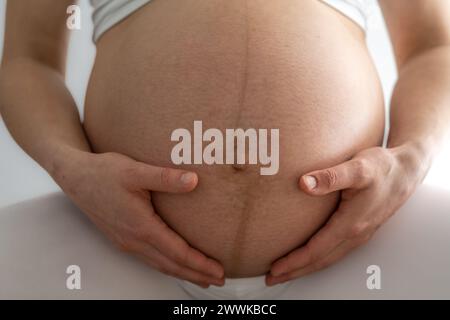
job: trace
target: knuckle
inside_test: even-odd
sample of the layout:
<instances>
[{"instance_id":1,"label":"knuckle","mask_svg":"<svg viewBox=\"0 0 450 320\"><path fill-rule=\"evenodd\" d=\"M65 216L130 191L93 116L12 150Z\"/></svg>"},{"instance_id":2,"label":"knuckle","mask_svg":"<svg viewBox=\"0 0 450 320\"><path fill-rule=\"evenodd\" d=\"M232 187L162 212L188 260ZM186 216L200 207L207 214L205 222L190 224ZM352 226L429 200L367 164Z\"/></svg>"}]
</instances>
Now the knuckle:
<instances>
[{"instance_id":1,"label":"knuckle","mask_svg":"<svg viewBox=\"0 0 450 320\"><path fill-rule=\"evenodd\" d=\"M183 271L182 267L176 264L172 265L171 265L169 269L167 266L166 270L167 274L171 276L178 277L182 277L182 271Z\"/></svg>"},{"instance_id":2,"label":"knuckle","mask_svg":"<svg viewBox=\"0 0 450 320\"><path fill-rule=\"evenodd\" d=\"M326 268L328 264L327 265L327 261L323 260L319 260L315 261L312 265L313 269L317 271L318 270L320 270Z\"/></svg>"},{"instance_id":3,"label":"knuckle","mask_svg":"<svg viewBox=\"0 0 450 320\"><path fill-rule=\"evenodd\" d=\"M313 251L310 243L307 243L305 246L305 253L306 257L305 259L307 264L314 263L312 262L316 261L316 256Z\"/></svg>"},{"instance_id":4,"label":"knuckle","mask_svg":"<svg viewBox=\"0 0 450 320\"><path fill-rule=\"evenodd\" d=\"M121 240L119 240L116 244L118 248L121 252L128 253L134 253L136 250L135 246L133 245L131 241Z\"/></svg>"},{"instance_id":5,"label":"knuckle","mask_svg":"<svg viewBox=\"0 0 450 320\"><path fill-rule=\"evenodd\" d=\"M334 170L330 169L326 169L323 174L324 180L325 183L327 187L331 187L337 184L337 174Z\"/></svg>"},{"instance_id":6,"label":"knuckle","mask_svg":"<svg viewBox=\"0 0 450 320\"><path fill-rule=\"evenodd\" d=\"M404 186L400 186L396 189L398 190L398 194L400 198L401 199L406 198L408 196L409 192L408 187Z\"/></svg>"},{"instance_id":7,"label":"knuckle","mask_svg":"<svg viewBox=\"0 0 450 320\"><path fill-rule=\"evenodd\" d=\"M134 238L140 241L143 241L148 243L152 243L153 239L152 235L149 229L150 228L139 227L137 228L136 228L132 231L133 233Z\"/></svg>"},{"instance_id":8,"label":"knuckle","mask_svg":"<svg viewBox=\"0 0 450 320\"><path fill-rule=\"evenodd\" d=\"M129 253L131 252L130 247L123 243L118 243L117 245L116 243L116 248L117 246L118 250L124 253Z\"/></svg>"},{"instance_id":9,"label":"knuckle","mask_svg":"<svg viewBox=\"0 0 450 320\"><path fill-rule=\"evenodd\" d=\"M372 234L368 234L360 238L357 244L359 245L363 245L367 243L372 238Z\"/></svg>"},{"instance_id":10,"label":"knuckle","mask_svg":"<svg viewBox=\"0 0 450 320\"><path fill-rule=\"evenodd\" d=\"M175 276L175 273L167 268L168 267L160 266L156 268L158 269L157 270L162 273L168 276Z\"/></svg>"},{"instance_id":11,"label":"knuckle","mask_svg":"<svg viewBox=\"0 0 450 320\"><path fill-rule=\"evenodd\" d=\"M188 249L183 247L183 249L178 252L175 256L174 258L177 263L181 265L187 265L189 261L189 253Z\"/></svg>"},{"instance_id":12,"label":"knuckle","mask_svg":"<svg viewBox=\"0 0 450 320\"><path fill-rule=\"evenodd\" d=\"M394 169L396 162L397 164L397 159L393 153L389 151L385 148L382 148L383 161L379 161L383 164L382 169L382 173L385 175L389 175L392 171Z\"/></svg>"},{"instance_id":13,"label":"knuckle","mask_svg":"<svg viewBox=\"0 0 450 320\"><path fill-rule=\"evenodd\" d=\"M350 229L348 236L349 239L355 239L359 238L363 236L367 233L369 226L369 224L365 222L361 222L354 224Z\"/></svg>"},{"instance_id":14,"label":"knuckle","mask_svg":"<svg viewBox=\"0 0 450 320\"><path fill-rule=\"evenodd\" d=\"M170 171L172 171L168 168L164 168L166 167L160 169L160 185L163 187L168 187L170 184Z\"/></svg>"},{"instance_id":15,"label":"knuckle","mask_svg":"<svg viewBox=\"0 0 450 320\"><path fill-rule=\"evenodd\" d=\"M396 188L398 191L398 195L401 201L404 201L409 198L409 197L413 191L413 187L408 183L403 183Z\"/></svg>"},{"instance_id":16,"label":"knuckle","mask_svg":"<svg viewBox=\"0 0 450 320\"><path fill-rule=\"evenodd\" d=\"M364 159L358 159L354 161L355 167L355 174L357 178L365 182L371 181L373 176L372 177L372 172L371 167L368 161Z\"/></svg>"},{"instance_id":17,"label":"knuckle","mask_svg":"<svg viewBox=\"0 0 450 320\"><path fill-rule=\"evenodd\" d=\"M139 174L138 173L138 168L134 166L127 166L123 168L122 168L120 176L121 176L122 180L123 183L127 185L130 184L134 183Z\"/></svg>"}]
</instances>

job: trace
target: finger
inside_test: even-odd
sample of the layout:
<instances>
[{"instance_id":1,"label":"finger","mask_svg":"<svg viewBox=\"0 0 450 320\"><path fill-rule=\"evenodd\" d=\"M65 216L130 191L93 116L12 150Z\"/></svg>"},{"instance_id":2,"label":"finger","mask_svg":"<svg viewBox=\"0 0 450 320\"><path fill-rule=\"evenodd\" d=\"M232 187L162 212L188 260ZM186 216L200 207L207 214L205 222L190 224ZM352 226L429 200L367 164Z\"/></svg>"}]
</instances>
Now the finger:
<instances>
[{"instance_id":1,"label":"finger","mask_svg":"<svg viewBox=\"0 0 450 320\"><path fill-rule=\"evenodd\" d=\"M351 188L361 188L367 186L371 180L370 168L363 159L353 159L336 166L322 170L313 171L302 176L299 181L299 186L302 190L311 195L324 195L339 190Z\"/></svg>"},{"instance_id":2,"label":"finger","mask_svg":"<svg viewBox=\"0 0 450 320\"><path fill-rule=\"evenodd\" d=\"M96 227L98 229L99 229L106 238L121 251L127 251L126 247L123 240L122 239L110 226L105 223L99 218L94 215L88 215L88 217L91 221Z\"/></svg>"},{"instance_id":3,"label":"finger","mask_svg":"<svg viewBox=\"0 0 450 320\"><path fill-rule=\"evenodd\" d=\"M277 261L272 265L270 273L274 276L278 276L289 273L293 271L304 267L317 261L326 255L342 243L345 239L345 233L341 231L341 222L338 222L339 212L337 211L327 223L327 224L318 231L307 243L307 244L300 248L295 250Z\"/></svg>"},{"instance_id":4,"label":"finger","mask_svg":"<svg viewBox=\"0 0 450 320\"><path fill-rule=\"evenodd\" d=\"M202 273L180 266L171 261L157 250L149 246L145 243L134 243L131 250L130 245L126 246L122 243L118 242L118 238L116 233L98 219L94 217L92 220L103 232L109 239L115 243L125 251L131 252L136 256L140 258L153 268L162 272L176 277L185 280L192 282L202 287L206 288L211 284L218 286L224 286L224 278L220 279L202 274Z\"/></svg>"},{"instance_id":5,"label":"finger","mask_svg":"<svg viewBox=\"0 0 450 320\"><path fill-rule=\"evenodd\" d=\"M266 276L266 285L271 286L278 284L298 278L299 278L326 268L338 261L348 254L351 250L361 244L357 243L359 242L347 240L343 242L331 252L327 255L314 263L293 271L289 273L276 277L270 274Z\"/></svg>"},{"instance_id":6,"label":"finger","mask_svg":"<svg viewBox=\"0 0 450 320\"><path fill-rule=\"evenodd\" d=\"M162 272L171 276L194 283L200 286L205 288L212 284L218 286L224 286L224 279L219 279L209 276L188 268L179 265L172 261L157 250L152 248L145 244L141 244L142 248L141 253L136 255L138 256L150 265Z\"/></svg>"},{"instance_id":7,"label":"finger","mask_svg":"<svg viewBox=\"0 0 450 320\"><path fill-rule=\"evenodd\" d=\"M193 248L174 231L167 226L158 215L154 214L151 218L152 230L148 240L160 252L178 264L219 279L223 278L224 274L224 270L220 263L212 259L207 257L199 251Z\"/></svg>"},{"instance_id":8,"label":"finger","mask_svg":"<svg viewBox=\"0 0 450 320\"><path fill-rule=\"evenodd\" d=\"M164 270L164 268L159 266L159 264L151 259L150 259L144 255L139 254L135 254L136 257L140 259L152 268L160 272L169 276L175 276L174 274L169 272L168 270ZM203 282L189 281L205 289L209 287L209 285L207 282ZM181 277L178 277L180 279L185 280L187 280Z\"/></svg>"},{"instance_id":9,"label":"finger","mask_svg":"<svg viewBox=\"0 0 450 320\"><path fill-rule=\"evenodd\" d=\"M158 167L139 162L133 171L133 178L139 187L152 191L179 193L192 191L196 186L198 182L198 178L196 174L188 171L164 167Z\"/></svg>"}]
</instances>

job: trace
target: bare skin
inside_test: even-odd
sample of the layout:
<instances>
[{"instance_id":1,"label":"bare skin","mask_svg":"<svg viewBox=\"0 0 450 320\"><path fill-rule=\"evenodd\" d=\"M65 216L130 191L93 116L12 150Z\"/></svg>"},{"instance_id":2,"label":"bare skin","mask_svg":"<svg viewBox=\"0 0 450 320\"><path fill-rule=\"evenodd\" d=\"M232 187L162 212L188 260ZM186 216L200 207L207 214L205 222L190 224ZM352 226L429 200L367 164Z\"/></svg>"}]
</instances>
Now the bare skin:
<instances>
[{"instance_id":1,"label":"bare skin","mask_svg":"<svg viewBox=\"0 0 450 320\"><path fill-rule=\"evenodd\" d=\"M339 194L335 192L319 198L300 193L296 183L299 175L317 167L335 165L352 157L357 151L381 144L384 121L383 99L375 69L372 64L359 27L321 2L288 0L281 2L252 1L192 0L181 3L176 0L153 1L106 33L97 44L97 55L86 95L84 126L93 150L98 153L115 152L152 165L174 167L170 155L174 143L169 138L174 129L185 128L192 130L194 120L202 120L204 128L218 128L223 132L228 128L276 128L280 130L280 171L274 176L260 176L259 165L183 165L182 169L195 171L199 179L198 186L191 193L180 195L152 192L152 205L162 219L191 245L222 263L227 277L248 277L262 275L268 272L273 261L306 241L327 219L336 206ZM320 29L316 25L319 21L328 21Z\"/></svg>"},{"instance_id":2,"label":"bare skin","mask_svg":"<svg viewBox=\"0 0 450 320\"><path fill-rule=\"evenodd\" d=\"M180 185L179 178L183 172L172 169L163 169L116 153L93 153L77 114L75 105L63 83L64 64L67 36L64 28L65 10L70 1L39 0L34 2L16 1L8 3L5 51L0 78L0 106L3 118L17 142L54 177L63 189L88 216L115 241L163 272L188 280L203 286L223 283L224 267L192 247L161 220L151 204L151 191L183 192L192 190L197 182L197 176ZM289 280L328 265L368 238L373 231L404 202L425 174L437 149L442 142L450 121L449 94L447 89L449 82L449 20L443 13L449 11L446 1L435 1L423 11L419 2L398 1L396 6L383 4L398 58L400 78L393 98L389 149L372 148L378 141L364 141L357 147L349 146L346 152L313 168L316 159L310 159L311 163L298 169L299 176L314 169L332 167L324 171L312 171L309 175L316 177L318 184L314 190L306 189L305 178L300 179L300 187L307 195L321 195L345 188L339 208L329 221L306 245L274 264L267 281L268 285ZM407 24L422 25L434 35L433 41L417 32L411 37ZM359 215L370 206L376 214ZM353 240L345 242L339 250L333 250L350 235ZM312 230L306 230L302 236L307 237ZM333 200L327 204L332 209ZM398 24L399 18L406 25ZM307 197L300 192L299 197ZM345 162L350 155L352 160Z\"/></svg>"},{"instance_id":3,"label":"bare skin","mask_svg":"<svg viewBox=\"0 0 450 320\"><path fill-rule=\"evenodd\" d=\"M299 181L299 188L309 195L318 196L342 189L342 199L336 211L324 226L303 246L274 263L266 280L267 285L273 285L294 279L325 268L342 258L353 249L367 242L373 234L409 197L424 178L434 157L448 136L448 129L450 125L450 27L450 3L444 0L426 1L413 1L403 0L397 1L379 0L386 20L395 51L399 76L392 98L390 119L391 125L387 148L372 148L358 153L349 161L334 167L305 174ZM312 188L308 186L306 175L316 178Z\"/></svg>"},{"instance_id":4,"label":"bare skin","mask_svg":"<svg viewBox=\"0 0 450 320\"><path fill-rule=\"evenodd\" d=\"M149 202L149 190L161 190L181 192L192 190L197 182L196 176L180 184L178 178L186 172L147 165L118 154L93 154L84 133L75 103L64 84L64 77L67 36L65 25L65 9L73 1L60 1L44 0L31 3L27 1L8 2L7 14L6 37L0 82L1 114L16 141L39 163L43 166L73 201L82 208L100 229L105 230L119 247L126 251L131 251L162 272L207 287L211 284L222 285L224 269L218 262L208 258L200 252L192 248L180 237L159 220ZM163 251L161 246L172 246ZM97 190L94 194L86 190ZM79 170L80 166L88 170Z\"/></svg>"}]
</instances>

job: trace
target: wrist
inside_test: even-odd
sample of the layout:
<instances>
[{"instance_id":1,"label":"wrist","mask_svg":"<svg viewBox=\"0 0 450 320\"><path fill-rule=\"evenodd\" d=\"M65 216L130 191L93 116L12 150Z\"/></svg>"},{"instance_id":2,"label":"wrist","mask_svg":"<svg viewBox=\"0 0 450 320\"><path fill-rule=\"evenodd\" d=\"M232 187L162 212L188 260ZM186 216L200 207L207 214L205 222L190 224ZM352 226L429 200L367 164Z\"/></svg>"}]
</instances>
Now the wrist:
<instances>
[{"instance_id":1,"label":"wrist","mask_svg":"<svg viewBox=\"0 0 450 320\"><path fill-rule=\"evenodd\" d=\"M400 145L390 148L391 151L395 158L397 163L410 177L414 177L419 183L422 182L431 166L434 157L435 151L435 147L431 142L419 141L410 140Z\"/></svg>"},{"instance_id":2,"label":"wrist","mask_svg":"<svg viewBox=\"0 0 450 320\"><path fill-rule=\"evenodd\" d=\"M51 177L61 186L68 174L68 173L76 171L80 166L84 159L85 159L93 154L87 151L78 149L71 146L65 145L59 145L52 148L51 155L47 163L44 167Z\"/></svg>"}]
</instances>

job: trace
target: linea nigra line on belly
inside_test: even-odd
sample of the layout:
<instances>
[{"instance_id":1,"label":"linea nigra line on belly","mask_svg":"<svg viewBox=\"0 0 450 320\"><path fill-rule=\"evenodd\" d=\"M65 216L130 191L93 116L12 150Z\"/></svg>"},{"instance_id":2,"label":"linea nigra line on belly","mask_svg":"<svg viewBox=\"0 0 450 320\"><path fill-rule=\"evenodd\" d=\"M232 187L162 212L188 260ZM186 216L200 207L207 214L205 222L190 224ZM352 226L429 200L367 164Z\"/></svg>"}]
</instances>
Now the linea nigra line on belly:
<instances>
[{"instance_id":1,"label":"linea nigra line on belly","mask_svg":"<svg viewBox=\"0 0 450 320\"><path fill-rule=\"evenodd\" d=\"M231 261L232 270L236 270L239 266L242 255L242 247L240 244L244 241L249 220L249 203L250 199L249 194L251 185L246 185L244 200L245 198L244 205L234 241L234 248ZM248 82L249 64L249 16L248 1L245 0L245 10L244 15L245 31L244 42L245 46L244 65L243 71L241 77L242 84L240 93L238 97L238 111L236 123L236 127L238 127L240 123L242 115L242 110L244 106L246 98ZM235 155L237 155L237 144L235 144ZM239 168L233 167L237 170Z\"/></svg>"}]
</instances>

